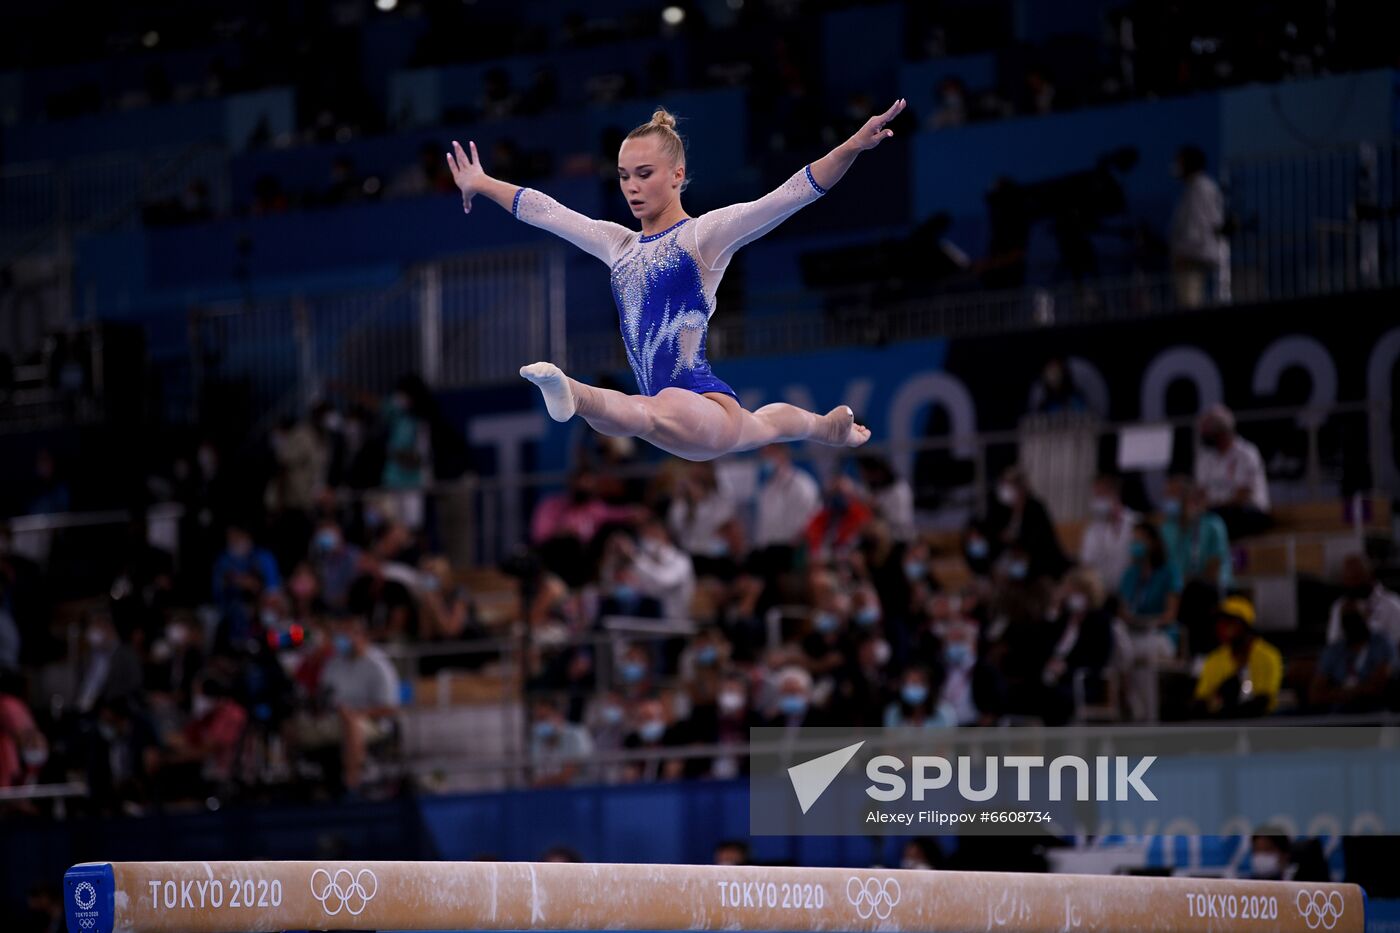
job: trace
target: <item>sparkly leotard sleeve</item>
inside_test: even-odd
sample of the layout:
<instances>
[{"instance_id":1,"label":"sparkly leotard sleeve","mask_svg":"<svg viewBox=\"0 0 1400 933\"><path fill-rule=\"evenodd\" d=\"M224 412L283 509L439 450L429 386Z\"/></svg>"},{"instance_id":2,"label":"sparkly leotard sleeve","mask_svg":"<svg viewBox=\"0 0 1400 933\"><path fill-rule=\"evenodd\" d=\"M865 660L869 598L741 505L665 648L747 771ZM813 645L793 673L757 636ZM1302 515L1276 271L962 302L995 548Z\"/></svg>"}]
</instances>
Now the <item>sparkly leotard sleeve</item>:
<instances>
[{"instance_id":1,"label":"sparkly leotard sleeve","mask_svg":"<svg viewBox=\"0 0 1400 933\"><path fill-rule=\"evenodd\" d=\"M513 200L512 213L517 219L555 234L606 263L611 265L619 253L636 234L619 224L589 218L564 206L554 199L534 189L519 188Z\"/></svg>"},{"instance_id":2,"label":"sparkly leotard sleeve","mask_svg":"<svg viewBox=\"0 0 1400 933\"><path fill-rule=\"evenodd\" d=\"M614 297L627 356L641 392L650 396L672 387L703 393L717 392L737 399L735 391L713 374L706 356L706 335L718 285L735 251L778 225L802 207L825 193L806 167L763 198L711 211L697 219L686 218L667 229L647 237L614 223L589 219L533 189L519 189L512 210L517 218L555 234L609 264Z\"/></svg>"}]
</instances>

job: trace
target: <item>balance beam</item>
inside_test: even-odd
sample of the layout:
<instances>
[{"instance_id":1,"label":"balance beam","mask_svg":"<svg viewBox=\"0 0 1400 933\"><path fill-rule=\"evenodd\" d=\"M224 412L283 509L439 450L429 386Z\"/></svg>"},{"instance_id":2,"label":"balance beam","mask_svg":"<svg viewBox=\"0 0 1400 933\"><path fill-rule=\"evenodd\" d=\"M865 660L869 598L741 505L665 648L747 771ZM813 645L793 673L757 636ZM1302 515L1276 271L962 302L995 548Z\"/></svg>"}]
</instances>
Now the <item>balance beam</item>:
<instances>
[{"instance_id":1,"label":"balance beam","mask_svg":"<svg viewBox=\"0 0 1400 933\"><path fill-rule=\"evenodd\" d=\"M1019 933L1073 933L1077 931L1275 931L1363 933L1365 906L1364 892L1356 885L1207 879L825 868L472 862L304 861L85 863L70 868L64 880L69 933L265 933L283 930L540 930L573 931L643 930L940 933L1003 931Z\"/></svg>"}]
</instances>

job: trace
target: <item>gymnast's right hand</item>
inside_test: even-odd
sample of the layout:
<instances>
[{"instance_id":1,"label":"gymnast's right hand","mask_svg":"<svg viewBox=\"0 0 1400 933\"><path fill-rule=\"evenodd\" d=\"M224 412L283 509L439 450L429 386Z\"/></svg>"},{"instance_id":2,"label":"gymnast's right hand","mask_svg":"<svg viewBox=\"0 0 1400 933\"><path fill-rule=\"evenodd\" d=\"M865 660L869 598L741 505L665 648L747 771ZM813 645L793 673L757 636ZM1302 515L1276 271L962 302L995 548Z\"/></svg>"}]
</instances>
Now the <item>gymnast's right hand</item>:
<instances>
[{"instance_id":1,"label":"gymnast's right hand","mask_svg":"<svg viewBox=\"0 0 1400 933\"><path fill-rule=\"evenodd\" d=\"M462 194L464 213L470 213L472 199L480 190L487 177L481 166L475 143L469 140L470 156L464 151L459 142L453 140L453 152L447 153L447 160L455 182Z\"/></svg>"}]
</instances>

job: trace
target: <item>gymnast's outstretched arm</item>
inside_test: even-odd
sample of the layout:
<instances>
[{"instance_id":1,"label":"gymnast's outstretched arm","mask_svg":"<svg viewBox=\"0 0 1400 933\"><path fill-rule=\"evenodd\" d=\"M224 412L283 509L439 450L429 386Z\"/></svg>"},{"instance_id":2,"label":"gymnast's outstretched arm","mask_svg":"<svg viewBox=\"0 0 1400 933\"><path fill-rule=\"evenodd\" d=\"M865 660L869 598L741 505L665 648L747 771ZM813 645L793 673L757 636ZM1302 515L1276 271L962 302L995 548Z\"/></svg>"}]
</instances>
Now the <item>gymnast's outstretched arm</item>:
<instances>
[{"instance_id":1,"label":"gymnast's outstretched arm","mask_svg":"<svg viewBox=\"0 0 1400 933\"><path fill-rule=\"evenodd\" d=\"M493 178L484 172L474 142L469 142L470 157L455 140L447 158L455 181L462 193L464 212L470 213L473 196L481 194L510 212L520 220L553 233L608 264L614 261L618 251L628 239L630 231L618 224L588 218L568 208L541 192L507 183Z\"/></svg>"},{"instance_id":2,"label":"gymnast's outstretched arm","mask_svg":"<svg viewBox=\"0 0 1400 933\"><path fill-rule=\"evenodd\" d=\"M718 209L700 217L696 225L696 249L701 262L713 270L726 263L737 249L767 233L802 207L819 197L842 178L860 152L873 148L894 134L885 126L906 107L906 102L900 98L885 112L870 118L860 130L825 156L802 169L773 191L759 199Z\"/></svg>"}]
</instances>

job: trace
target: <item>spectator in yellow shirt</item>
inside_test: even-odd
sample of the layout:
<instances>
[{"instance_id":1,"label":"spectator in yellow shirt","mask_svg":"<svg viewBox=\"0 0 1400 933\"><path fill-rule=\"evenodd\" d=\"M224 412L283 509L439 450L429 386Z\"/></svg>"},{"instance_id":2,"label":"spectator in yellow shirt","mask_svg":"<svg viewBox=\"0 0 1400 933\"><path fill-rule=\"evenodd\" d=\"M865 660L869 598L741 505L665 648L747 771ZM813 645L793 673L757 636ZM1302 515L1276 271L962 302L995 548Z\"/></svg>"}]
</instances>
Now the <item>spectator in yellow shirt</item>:
<instances>
[{"instance_id":1,"label":"spectator in yellow shirt","mask_svg":"<svg viewBox=\"0 0 1400 933\"><path fill-rule=\"evenodd\" d=\"M1219 646L1207 655L1195 688L1196 710L1198 714L1220 718L1242 718L1267 714L1276 707L1282 680L1283 666L1280 652L1257 635L1255 628L1255 609L1248 599L1232 595L1221 602L1216 615L1216 633Z\"/></svg>"}]
</instances>

